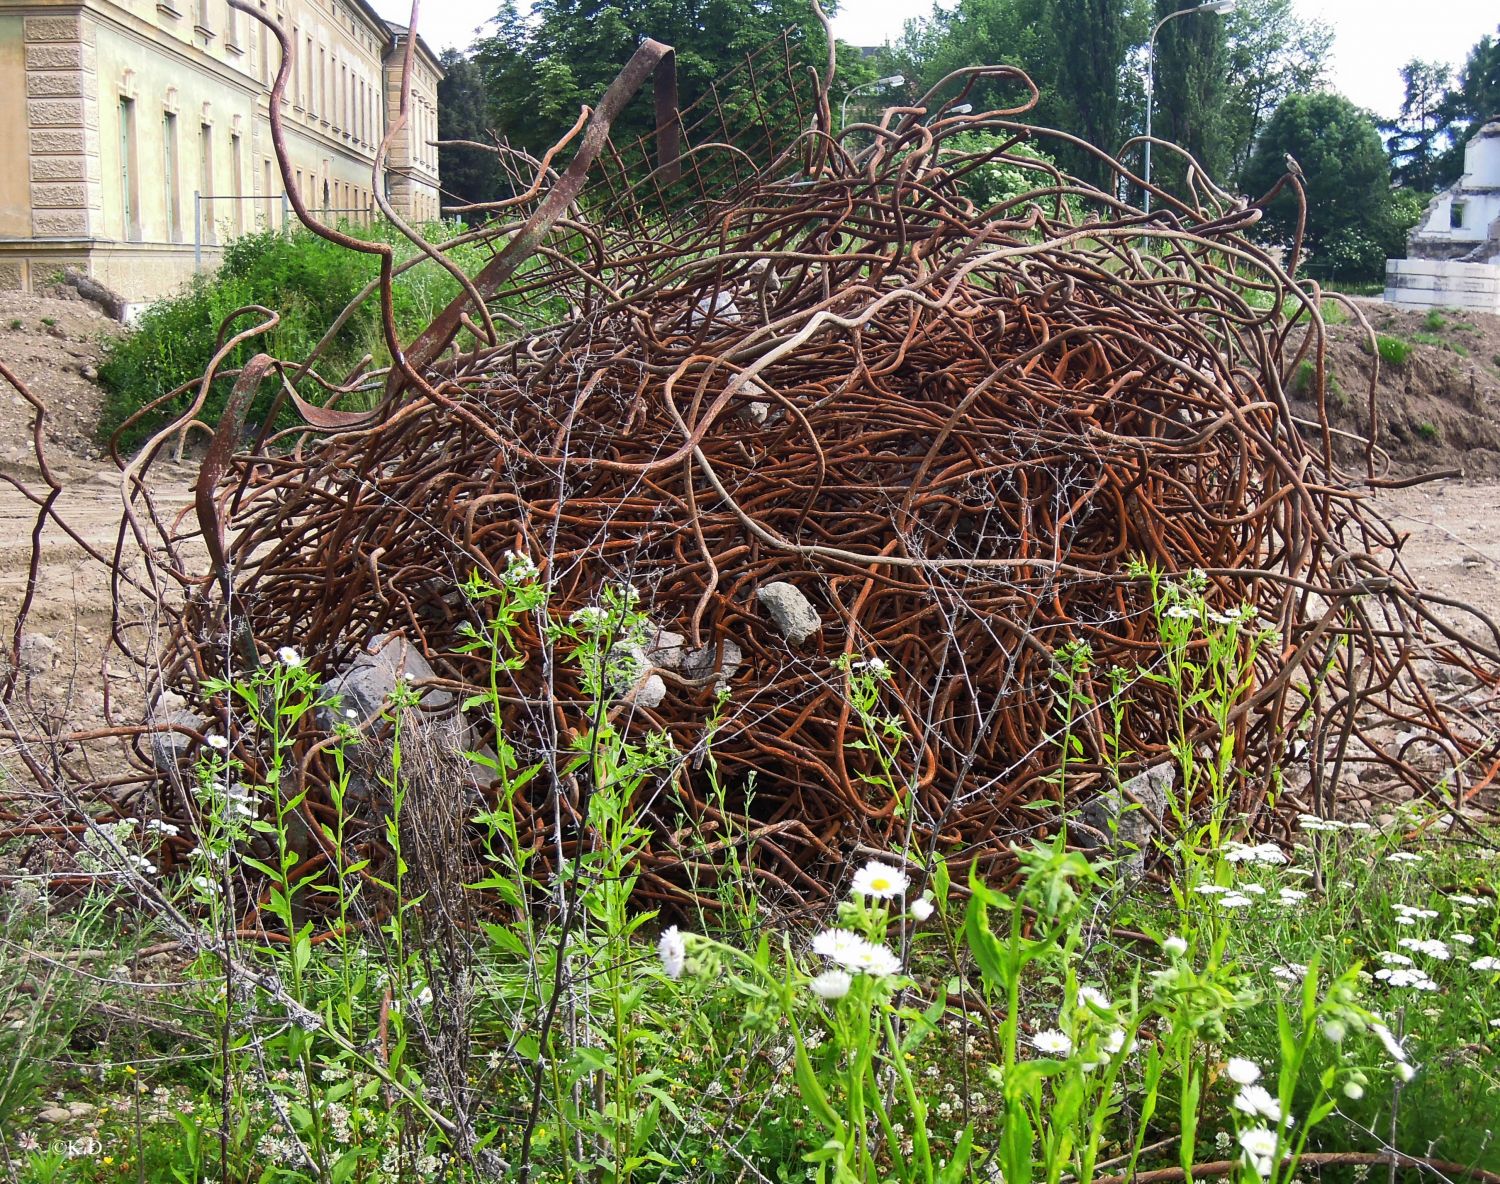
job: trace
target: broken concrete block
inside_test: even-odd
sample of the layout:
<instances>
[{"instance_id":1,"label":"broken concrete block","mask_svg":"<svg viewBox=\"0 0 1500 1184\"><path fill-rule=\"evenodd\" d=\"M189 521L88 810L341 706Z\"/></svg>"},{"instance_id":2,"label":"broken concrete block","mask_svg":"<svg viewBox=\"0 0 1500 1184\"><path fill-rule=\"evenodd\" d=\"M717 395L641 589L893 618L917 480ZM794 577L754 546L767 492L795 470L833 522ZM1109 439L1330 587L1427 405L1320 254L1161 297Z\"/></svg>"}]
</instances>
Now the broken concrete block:
<instances>
[{"instance_id":1,"label":"broken concrete block","mask_svg":"<svg viewBox=\"0 0 1500 1184\"><path fill-rule=\"evenodd\" d=\"M771 617L779 630L792 645L800 645L822 628L822 621L817 611L805 595L793 584L783 581L775 581L758 588L756 594L758 601Z\"/></svg>"},{"instance_id":2,"label":"broken concrete block","mask_svg":"<svg viewBox=\"0 0 1500 1184\"><path fill-rule=\"evenodd\" d=\"M1109 839L1110 852L1117 861L1117 875L1129 877L1143 874L1150 845L1156 833L1156 820L1161 820L1168 811L1169 797L1177 776L1176 766L1168 761L1146 769L1117 788L1107 789L1081 808L1082 821Z\"/></svg>"}]
</instances>

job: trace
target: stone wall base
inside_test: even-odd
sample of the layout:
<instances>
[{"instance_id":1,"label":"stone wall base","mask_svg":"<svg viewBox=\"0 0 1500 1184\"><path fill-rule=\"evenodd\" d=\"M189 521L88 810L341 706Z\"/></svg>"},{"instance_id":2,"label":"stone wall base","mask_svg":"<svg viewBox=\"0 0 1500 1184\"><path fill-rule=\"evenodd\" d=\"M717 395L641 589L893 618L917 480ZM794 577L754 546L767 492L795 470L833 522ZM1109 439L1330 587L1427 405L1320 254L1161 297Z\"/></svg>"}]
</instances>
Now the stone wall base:
<instances>
[{"instance_id":1,"label":"stone wall base","mask_svg":"<svg viewBox=\"0 0 1500 1184\"><path fill-rule=\"evenodd\" d=\"M1388 304L1412 308L1446 307L1500 314L1500 265L1489 263L1464 263L1426 259L1388 259L1384 299Z\"/></svg>"},{"instance_id":2,"label":"stone wall base","mask_svg":"<svg viewBox=\"0 0 1500 1184\"><path fill-rule=\"evenodd\" d=\"M52 240L44 241L0 241L0 295L7 291L33 292L51 283L58 273L70 266L98 280L133 304L143 304L173 293L192 278L194 271L194 252L191 244L122 244L81 240ZM217 266L220 255L219 248L203 248L204 270Z\"/></svg>"}]
</instances>

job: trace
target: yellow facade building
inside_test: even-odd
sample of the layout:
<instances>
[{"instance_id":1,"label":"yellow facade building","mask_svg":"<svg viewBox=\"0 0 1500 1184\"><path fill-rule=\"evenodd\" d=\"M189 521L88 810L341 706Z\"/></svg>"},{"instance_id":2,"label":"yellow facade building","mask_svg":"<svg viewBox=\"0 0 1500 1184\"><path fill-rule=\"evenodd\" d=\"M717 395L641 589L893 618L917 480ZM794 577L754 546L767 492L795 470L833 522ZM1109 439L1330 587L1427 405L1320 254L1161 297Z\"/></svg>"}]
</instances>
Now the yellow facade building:
<instances>
[{"instance_id":1,"label":"yellow facade building","mask_svg":"<svg viewBox=\"0 0 1500 1184\"><path fill-rule=\"evenodd\" d=\"M0 289L29 290L72 265L136 302L165 294L215 258L225 240L250 229L281 226L290 213L270 134L269 91L283 54L273 34L257 20L219 0L0 0ZM439 217L436 91L442 68L418 38L407 128L395 135L380 180L373 178L377 148L397 115L407 29L383 21L364 0L252 0L281 29L295 52L281 109L294 184L312 210L363 221L372 216L377 183L400 216L415 223Z\"/></svg>"}]
</instances>

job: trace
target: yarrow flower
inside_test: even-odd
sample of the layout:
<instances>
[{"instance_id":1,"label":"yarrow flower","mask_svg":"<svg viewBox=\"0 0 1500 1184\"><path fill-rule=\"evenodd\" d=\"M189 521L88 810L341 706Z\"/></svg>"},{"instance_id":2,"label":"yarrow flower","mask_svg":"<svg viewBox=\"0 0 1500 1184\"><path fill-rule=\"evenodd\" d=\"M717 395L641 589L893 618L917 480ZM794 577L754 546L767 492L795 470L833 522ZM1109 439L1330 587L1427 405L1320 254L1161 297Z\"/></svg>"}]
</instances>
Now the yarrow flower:
<instances>
[{"instance_id":1,"label":"yarrow flower","mask_svg":"<svg viewBox=\"0 0 1500 1184\"><path fill-rule=\"evenodd\" d=\"M1304 979L1309 968L1306 964L1289 963L1284 965L1273 966L1269 972L1273 977L1290 982L1299 982Z\"/></svg>"},{"instance_id":2,"label":"yarrow flower","mask_svg":"<svg viewBox=\"0 0 1500 1184\"><path fill-rule=\"evenodd\" d=\"M684 970L686 958L686 941L675 924L663 932L658 943L658 951L665 973L674 980L680 978Z\"/></svg>"},{"instance_id":3,"label":"yarrow flower","mask_svg":"<svg viewBox=\"0 0 1500 1184\"><path fill-rule=\"evenodd\" d=\"M1381 981L1394 988L1411 988L1424 991L1437 991L1437 984L1424 971L1418 968L1409 969L1385 967L1374 972L1374 978Z\"/></svg>"},{"instance_id":4,"label":"yarrow flower","mask_svg":"<svg viewBox=\"0 0 1500 1184\"><path fill-rule=\"evenodd\" d=\"M871 860L855 873L851 890L855 894L876 899L887 899L904 895L909 885L909 877L899 869L879 861Z\"/></svg>"},{"instance_id":5,"label":"yarrow flower","mask_svg":"<svg viewBox=\"0 0 1500 1184\"><path fill-rule=\"evenodd\" d=\"M1255 1063L1245 1058L1231 1057L1226 1064L1226 1075L1235 1083L1241 1085L1249 1085L1258 1081L1261 1075L1261 1070Z\"/></svg>"},{"instance_id":6,"label":"yarrow flower","mask_svg":"<svg viewBox=\"0 0 1500 1184\"><path fill-rule=\"evenodd\" d=\"M842 998L848 994L853 980L848 972L837 968L822 972L810 981L809 986L813 993L821 998L831 1000Z\"/></svg>"},{"instance_id":7,"label":"yarrow flower","mask_svg":"<svg viewBox=\"0 0 1500 1184\"><path fill-rule=\"evenodd\" d=\"M1072 1048L1072 1041L1067 1035L1057 1029L1048 1029L1037 1032L1032 1038L1032 1044L1041 1052L1053 1055L1064 1056L1068 1055Z\"/></svg>"},{"instance_id":8,"label":"yarrow flower","mask_svg":"<svg viewBox=\"0 0 1500 1184\"><path fill-rule=\"evenodd\" d=\"M1277 844L1268 842L1252 846L1234 841L1225 844L1224 856L1230 863L1283 864L1290 862Z\"/></svg>"},{"instance_id":9,"label":"yarrow flower","mask_svg":"<svg viewBox=\"0 0 1500 1184\"><path fill-rule=\"evenodd\" d=\"M1492 956L1487 956L1472 960L1469 964L1471 969L1482 971L1500 971L1500 958Z\"/></svg>"},{"instance_id":10,"label":"yarrow flower","mask_svg":"<svg viewBox=\"0 0 1500 1184\"><path fill-rule=\"evenodd\" d=\"M1451 952L1447 944L1439 940L1433 939L1402 938L1397 941L1397 945L1403 948L1413 950L1438 960L1449 960Z\"/></svg>"},{"instance_id":11,"label":"yarrow flower","mask_svg":"<svg viewBox=\"0 0 1500 1184\"><path fill-rule=\"evenodd\" d=\"M1252 897L1236 892L1232 892L1219 898L1218 903L1225 908L1235 908L1247 906L1252 903Z\"/></svg>"},{"instance_id":12,"label":"yarrow flower","mask_svg":"<svg viewBox=\"0 0 1500 1184\"><path fill-rule=\"evenodd\" d=\"M1415 863L1421 861L1421 856L1410 852L1399 851L1388 854L1385 858L1386 862L1395 863Z\"/></svg>"}]
</instances>

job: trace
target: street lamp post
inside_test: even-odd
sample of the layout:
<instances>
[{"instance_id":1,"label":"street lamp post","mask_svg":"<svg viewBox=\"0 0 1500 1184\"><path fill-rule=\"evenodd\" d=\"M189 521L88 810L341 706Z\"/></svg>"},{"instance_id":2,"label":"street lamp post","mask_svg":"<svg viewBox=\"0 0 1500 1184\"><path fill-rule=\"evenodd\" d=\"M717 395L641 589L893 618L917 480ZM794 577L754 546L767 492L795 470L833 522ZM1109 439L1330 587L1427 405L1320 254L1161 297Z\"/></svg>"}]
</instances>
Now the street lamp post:
<instances>
[{"instance_id":1,"label":"street lamp post","mask_svg":"<svg viewBox=\"0 0 1500 1184\"><path fill-rule=\"evenodd\" d=\"M846 93L841 105L841 111L840 130L847 124L847 108L850 99L864 89L893 87L903 85L905 81L904 75L896 74L871 81L857 86Z\"/></svg>"},{"instance_id":2,"label":"street lamp post","mask_svg":"<svg viewBox=\"0 0 1500 1184\"><path fill-rule=\"evenodd\" d=\"M1144 210L1149 213L1151 204L1150 181L1151 177L1152 121L1154 102L1154 49L1156 37L1164 25L1174 18L1194 13L1207 12L1223 14L1236 7L1237 0L1209 0L1194 7L1177 10L1168 14L1155 24L1148 41L1147 80L1147 103L1145 133L1144 170L1145 189L1144 194Z\"/></svg>"}]
</instances>

